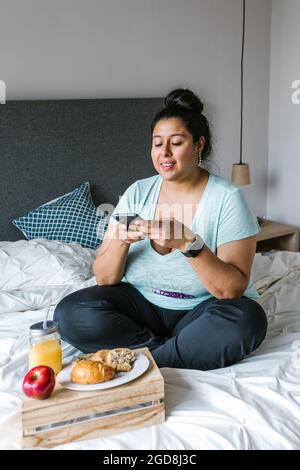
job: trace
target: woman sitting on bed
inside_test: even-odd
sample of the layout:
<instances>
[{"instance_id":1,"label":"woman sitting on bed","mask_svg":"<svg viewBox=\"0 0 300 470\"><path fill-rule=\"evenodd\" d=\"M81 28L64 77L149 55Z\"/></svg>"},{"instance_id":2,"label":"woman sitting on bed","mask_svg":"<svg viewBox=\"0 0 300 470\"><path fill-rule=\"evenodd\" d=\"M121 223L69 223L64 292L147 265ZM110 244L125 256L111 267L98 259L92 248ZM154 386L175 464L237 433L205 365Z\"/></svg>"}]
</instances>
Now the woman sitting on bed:
<instances>
[{"instance_id":1,"label":"woman sitting on bed","mask_svg":"<svg viewBox=\"0 0 300 470\"><path fill-rule=\"evenodd\" d=\"M250 279L251 268L256 248L256 238L259 228L246 203L241 190L222 177L217 176L200 167L211 151L211 140L208 122L204 115L202 102L191 91L179 89L172 92L165 98L165 108L156 115L152 124L152 159L157 175L136 181L124 193L113 213L105 236L93 266L97 285L77 291L67 296L57 305L54 318L58 323L62 338L84 352L91 352L104 348L126 347L133 348L148 347L158 366L207 370L228 366L241 360L259 346L266 334L267 322L265 312L256 300L259 296ZM140 218L132 222L127 230L126 224L117 221L114 216L121 213L138 213Z\"/></svg>"}]
</instances>

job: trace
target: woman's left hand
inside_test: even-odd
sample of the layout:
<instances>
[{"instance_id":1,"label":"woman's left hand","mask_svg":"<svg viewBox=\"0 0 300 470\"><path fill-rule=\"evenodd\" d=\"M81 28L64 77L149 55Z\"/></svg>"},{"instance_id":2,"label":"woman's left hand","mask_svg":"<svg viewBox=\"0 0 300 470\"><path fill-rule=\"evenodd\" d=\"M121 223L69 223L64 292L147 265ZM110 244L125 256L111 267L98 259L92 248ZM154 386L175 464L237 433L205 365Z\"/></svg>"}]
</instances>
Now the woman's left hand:
<instances>
[{"instance_id":1,"label":"woman's left hand","mask_svg":"<svg viewBox=\"0 0 300 470\"><path fill-rule=\"evenodd\" d=\"M163 247L178 249L184 251L186 250L186 245L195 239L195 235L189 228L173 217L169 219L149 220L142 220L140 219L133 222L137 231L143 232L146 238L153 239L159 245Z\"/></svg>"}]
</instances>

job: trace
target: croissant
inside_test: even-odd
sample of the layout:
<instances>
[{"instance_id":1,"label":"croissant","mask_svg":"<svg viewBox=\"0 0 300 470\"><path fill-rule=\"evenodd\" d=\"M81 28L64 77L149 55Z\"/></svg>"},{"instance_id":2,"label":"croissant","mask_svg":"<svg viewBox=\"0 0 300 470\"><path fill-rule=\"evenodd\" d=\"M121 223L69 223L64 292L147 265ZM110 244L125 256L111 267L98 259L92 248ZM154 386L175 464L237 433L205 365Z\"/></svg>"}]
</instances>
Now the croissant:
<instances>
[{"instance_id":1,"label":"croissant","mask_svg":"<svg viewBox=\"0 0 300 470\"><path fill-rule=\"evenodd\" d=\"M71 377L71 382L79 384L96 384L102 382L108 381L114 378L117 372L111 367L100 362L87 359L82 359L74 362L72 366Z\"/></svg>"}]
</instances>

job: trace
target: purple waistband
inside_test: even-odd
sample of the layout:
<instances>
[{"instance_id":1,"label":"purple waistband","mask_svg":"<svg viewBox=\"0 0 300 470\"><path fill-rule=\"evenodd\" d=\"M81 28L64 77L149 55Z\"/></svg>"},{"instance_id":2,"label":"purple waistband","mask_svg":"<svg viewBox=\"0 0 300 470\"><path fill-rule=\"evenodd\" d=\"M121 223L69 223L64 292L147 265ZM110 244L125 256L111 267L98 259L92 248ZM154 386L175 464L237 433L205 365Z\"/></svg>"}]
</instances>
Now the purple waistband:
<instances>
[{"instance_id":1,"label":"purple waistband","mask_svg":"<svg viewBox=\"0 0 300 470\"><path fill-rule=\"evenodd\" d=\"M178 292L162 290L162 289L155 288L153 291L154 293L165 296L175 298L195 298L195 296L182 293Z\"/></svg>"}]
</instances>

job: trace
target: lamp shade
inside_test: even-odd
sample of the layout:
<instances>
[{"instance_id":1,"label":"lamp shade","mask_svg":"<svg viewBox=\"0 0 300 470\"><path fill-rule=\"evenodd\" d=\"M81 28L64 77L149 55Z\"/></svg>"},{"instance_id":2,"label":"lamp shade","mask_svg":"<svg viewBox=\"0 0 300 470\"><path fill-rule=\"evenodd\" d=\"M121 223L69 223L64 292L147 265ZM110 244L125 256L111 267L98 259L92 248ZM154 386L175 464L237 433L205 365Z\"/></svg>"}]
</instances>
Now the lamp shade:
<instances>
[{"instance_id":1,"label":"lamp shade","mask_svg":"<svg viewBox=\"0 0 300 470\"><path fill-rule=\"evenodd\" d=\"M239 185L246 185L250 184L250 172L249 165L246 163L234 163L232 167L232 175L231 180L234 184Z\"/></svg>"}]
</instances>

